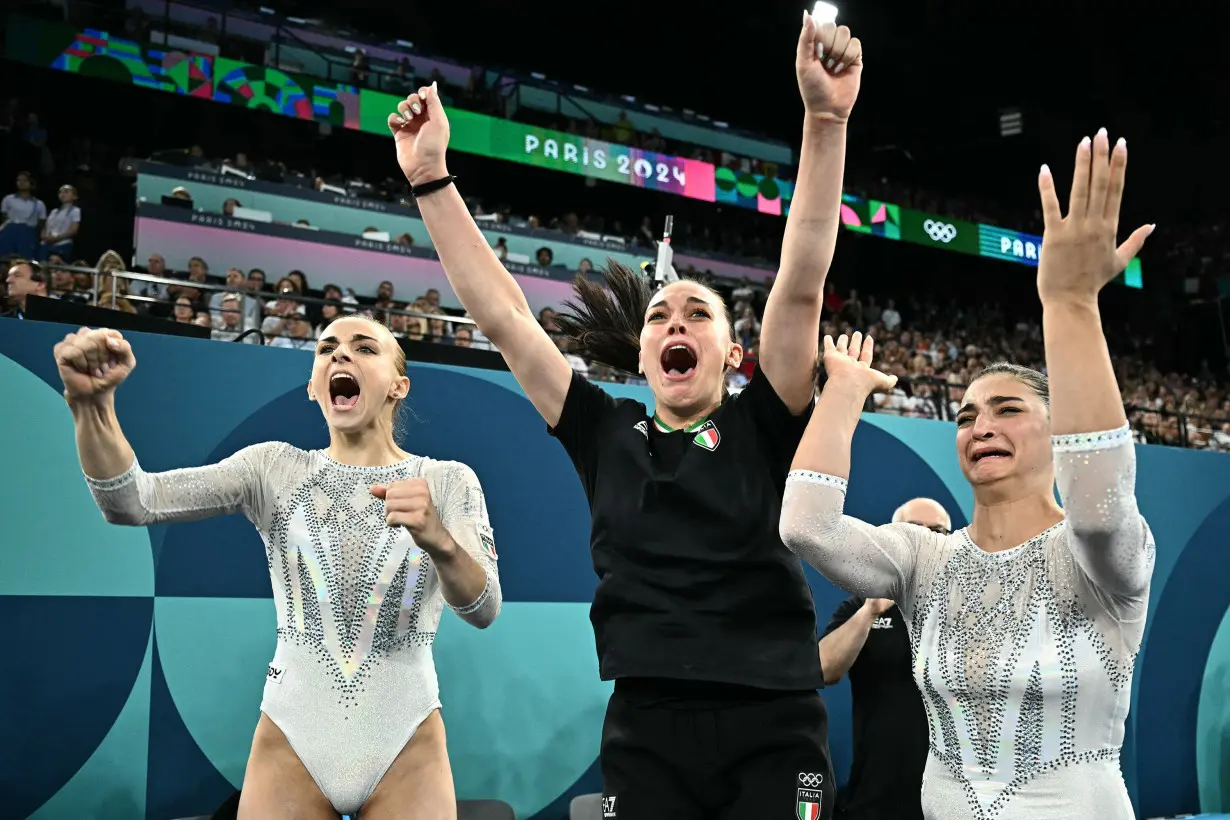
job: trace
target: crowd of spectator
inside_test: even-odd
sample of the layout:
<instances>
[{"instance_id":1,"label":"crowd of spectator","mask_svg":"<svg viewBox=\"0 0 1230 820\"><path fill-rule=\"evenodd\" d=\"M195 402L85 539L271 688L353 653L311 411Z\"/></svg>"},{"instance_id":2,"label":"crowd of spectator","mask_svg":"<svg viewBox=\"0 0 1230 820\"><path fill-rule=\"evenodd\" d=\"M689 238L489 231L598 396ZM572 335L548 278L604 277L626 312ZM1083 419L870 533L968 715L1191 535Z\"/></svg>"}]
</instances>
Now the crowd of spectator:
<instances>
[{"instance_id":1,"label":"crowd of spectator","mask_svg":"<svg viewBox=\"0 0 1230 820\"><path fill-rule=\"evenodd\" d=\"M55 269L60 260L53 254L47 266L32 261L9 260L3 290L13 315L21 315L29 295L71 300L208 328L213 339L309 350L330 320L347 313L362 313L385 323L395 336L411 342L482 348L492 347L461 310L444 305L436 288L407 299L392 281L381 282L373 297L361 297L330 282L313 289L303 271L292 271L273 280L262 269L232 270L213 276L205 259L193 257L186 272L167 271L163 257L156 253L146 260L145 272L173 283L146 282L108 274L124 268L124 259L109 251L98 264L97 300L93 275ZM880 368L900 379L893 392L876 396L869 410L919 418L949 420L955 417L965 386L979 369L994 361L1006 360L1044 369L1041 328L1035 321L1008 321L997 305L940 305L918 298L882 300L853 290L842 296L831 285L825 294L822 333L835 335L861 329L877 337ZM1132 425L1139 442L1230 451L1230 391L1209 372L1194 374L1162 373L1149 363L1147 348L1126 349L1121 344L1113 356ZM755 364L762 311L768 289L748 283L719 287L730 306L736 334L747 353L742 367L728 376L728 387L734 392L745 386ZM559 331L553 308L543 308L538 318L545 330L552 334L576 371L594 380L639 383L639 378L581 358ZM89 268L83 259L73 264Z\"/></svg>"}]
</instances>

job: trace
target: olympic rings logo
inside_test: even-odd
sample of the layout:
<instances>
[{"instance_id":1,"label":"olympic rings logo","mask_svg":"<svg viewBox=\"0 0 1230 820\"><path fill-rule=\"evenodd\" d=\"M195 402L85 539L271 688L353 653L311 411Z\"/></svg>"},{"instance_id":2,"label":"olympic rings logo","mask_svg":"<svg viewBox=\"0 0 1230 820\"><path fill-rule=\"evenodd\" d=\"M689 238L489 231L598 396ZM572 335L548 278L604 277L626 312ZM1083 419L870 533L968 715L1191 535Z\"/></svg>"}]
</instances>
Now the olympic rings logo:
<instances>
[{"instance_id":1,"label":"olympic rings logo","mask_svg":"<svg viewBox=\"0 0 1230 820\"><path fill-rule=\"evenodd\" d=\"M957 237L957 229L954 225L933 220L928 219L923 223L923 228L926 233L933 241L940 242L947 244Z\"/></svg>"},{"instance_id":2,"label":"olympic rings logo","mask_svg":"<svg viewBox=\"0 0 1230 820\"><path fill-rule=\"evenodd\" d=\"M824 778L822 774L818 773L799 773L798 778L801 786L807 788L818 788L823 784Z\"/></svg>"}]
</instances>

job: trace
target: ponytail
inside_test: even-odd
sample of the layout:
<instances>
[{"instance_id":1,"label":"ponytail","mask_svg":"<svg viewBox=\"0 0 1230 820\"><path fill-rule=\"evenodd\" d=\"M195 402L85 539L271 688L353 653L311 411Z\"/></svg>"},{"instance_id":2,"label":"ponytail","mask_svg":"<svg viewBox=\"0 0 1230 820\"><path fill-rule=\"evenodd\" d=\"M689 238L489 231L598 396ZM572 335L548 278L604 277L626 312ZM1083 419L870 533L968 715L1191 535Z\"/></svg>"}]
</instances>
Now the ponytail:
<instances>
[{"instance_id":1,"label":"ponytail","mask_svg":"<svg viewBox=\"0 0 1230 820\"><path fill-rule=\"evenodd\" d=\"M642 273L614 260L609 260L604 272L605 284L578 275L574 280L574 298L565 303L568 313L557 314L556 320L564 335L574 341L581 357L633 374L639 371L640 334L644 324L644 316L653 293L651 282Z\"/></svg>"}]
</instances>

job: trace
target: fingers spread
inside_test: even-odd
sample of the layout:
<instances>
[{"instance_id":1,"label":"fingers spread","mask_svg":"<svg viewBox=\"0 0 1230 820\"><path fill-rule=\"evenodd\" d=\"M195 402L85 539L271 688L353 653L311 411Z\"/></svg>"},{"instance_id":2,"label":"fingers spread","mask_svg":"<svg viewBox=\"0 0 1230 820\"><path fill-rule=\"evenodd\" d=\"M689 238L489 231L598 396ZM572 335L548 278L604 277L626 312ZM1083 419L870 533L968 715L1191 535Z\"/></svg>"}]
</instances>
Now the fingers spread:
<instances>
[{"instance_id":1,"label":"fingers spread","mask_svg":"<svg viewBox=\"0 0 1230 820\"><path fill-rule=\"evenodd\" d=\"M1126 269L1131 260L1138 255L1146 240L1154 230L1156 225L1151 224L1138 227L1116 250L1115 256L1116 262L1115 268L1116 275Z\"/></svg>"},{"instance_id":2,"label":"fingers spread","mask_svg":"<svg viewBox=\"0 0 1230 820\"><path fill-rule=\"evenodd\" d=\"M847 335L843 333L838 338L836 342L836 352L843 355L847 354L849 339Z\"/></svg>"},{"instance_id":3,"label":"fingers spread","mask_svg":"<svg viewBox=\"0 0 1230 820\"><path fill-rule=\"evenodd\" d=\"M1109 182L1103 216L1117 225L1125 183L1127 160L1127 148L1125 139L1120 138L1117 142L1111 155L1109 174Z\"/></svg>"},{"instance_id":4,"label":"fingers spread","mask_svg":"<svg viewBox=\"0 0 1230 820\"><path fill-rule=\"evenodd\" d=\"M1092 217L1101 217L1105 209L1107 197L1107 188L1109 177L1109 140L1106 128L1100 128L1093 141L1093 150L1091 166L1088 215Z\"/></svg>"},{"instance_id":5,"label":"fingers spread","mask_svg":"<svg viewBox=\"0 0 1230 820\"><path fill-rule=\"evenodd\" d=\"M1040 170L1038 182L1044 226L1048 228L1059 223L1063 219L1055 188L1054 179L1048 166L1044 164Z\"/></svg>"},{"instance_id":6,"label":"fingers spread","mask_svg":"<svg viewBox=\"0 0 1230 820\"><path fill-rule=\"evenodd\" d=\"M863 341L859 354L859 361L864 364L870 365L873 359L874 345L874 340L869 334Z\"/></svg>"},{"instance_id":7,"label":"fingers spread","mask_svg":"<svg viewBox=\"0 0 1230 820\"><path fill-rule=\"evenodd\" d=\"M1068 212L1069 216L1083 217L1088 209L1091 157L1091 142L1086 136L1079 145L1077 150Z\"/></svg>"},{"instance_id":8,"label":"fingers spread","mask_svg":"<svg viewBox=\"0 0 1230 820\"><path fill-rule=\"evenodd\" d=\"M826 355L832 352L836 352L834 340L831 335L825 335L823 339L823 351Z\"/></svg>"}]
</instances>

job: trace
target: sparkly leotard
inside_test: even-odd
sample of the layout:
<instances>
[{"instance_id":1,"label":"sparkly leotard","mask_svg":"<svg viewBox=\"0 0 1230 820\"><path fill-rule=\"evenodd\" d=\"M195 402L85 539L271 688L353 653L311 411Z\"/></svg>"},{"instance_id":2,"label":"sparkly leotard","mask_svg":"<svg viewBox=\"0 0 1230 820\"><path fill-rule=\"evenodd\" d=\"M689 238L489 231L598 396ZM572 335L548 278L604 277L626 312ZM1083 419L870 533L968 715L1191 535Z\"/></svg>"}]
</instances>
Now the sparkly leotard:
<instances>
[{"instance_id":1,"label":"sparkly leotard","mask_svg":"<svg viewBox=\"0 0 1230 820\"><path fill-rule=\"evenodd\" d=\"M908 523L875 527L843 515L846 480L798 470L790 475L783 505L782 536L789 547L842 588L858 596L897 600L909 624L916 679L930 722L930 747L921 796L928 820L1131 820L1134 815L1118 764L1135 660L1142 640L1155 545L1135 501L1135 454L1129 429L1115 431L1057 437L1054 442L1056 476L1067 518L1016 548L989 554L974 545L965 529L944 537Z\"/></svg>"},{"instance_id":2,"label":"sparkly leotard","mask_svg":"<svg viewBox=\"0 0 1230 820\"><path fill-rule=\"evenodd\" d=\"M384 468L341 465L320 451L304 451L281 442L251 446L214 465L150 474L135 463L125 474L109 480L86 479L108 522L135 525L193 520L240 511L256 526L265 545L277 617L277 647L268 670L261 709L279 728L336 811L354 815L424 719L440 706L432 646L444 602L436 569L406 529L387 527L383 501L371 495L370 486L419 477L426 479L442 523L457 543L484 566L488 583L476 602L453 611L475 626L485 627L498 615L501 599L493 540L482 490L473 471L463 464L413 456Z\"/></svg>"}]
</instances>

